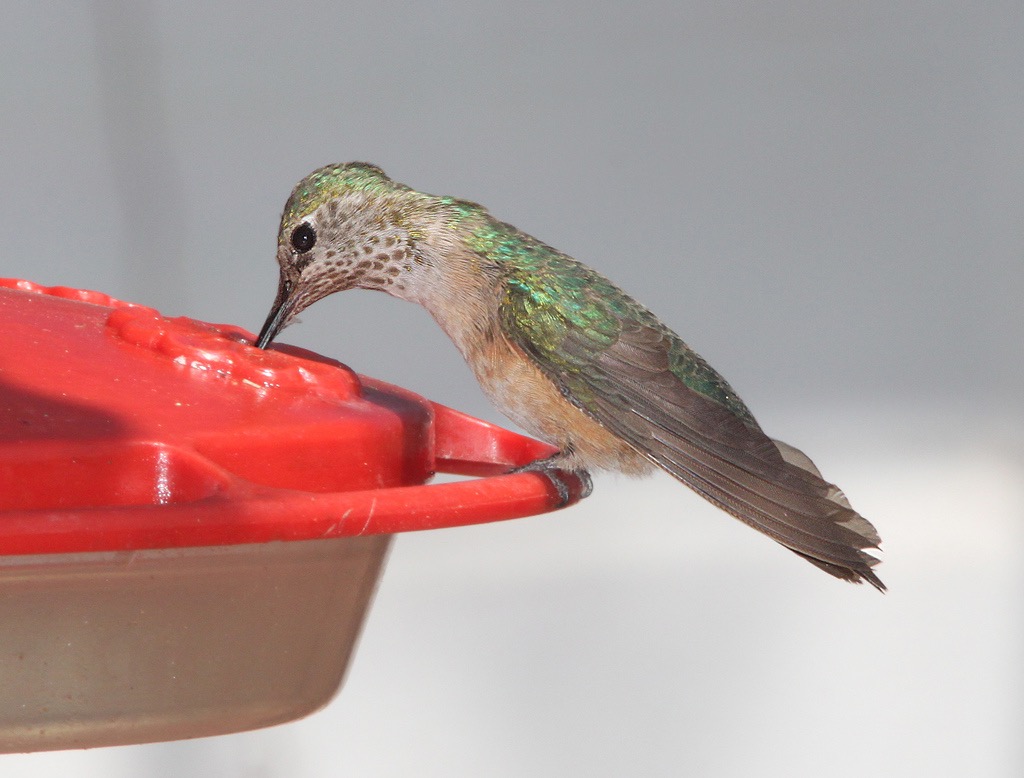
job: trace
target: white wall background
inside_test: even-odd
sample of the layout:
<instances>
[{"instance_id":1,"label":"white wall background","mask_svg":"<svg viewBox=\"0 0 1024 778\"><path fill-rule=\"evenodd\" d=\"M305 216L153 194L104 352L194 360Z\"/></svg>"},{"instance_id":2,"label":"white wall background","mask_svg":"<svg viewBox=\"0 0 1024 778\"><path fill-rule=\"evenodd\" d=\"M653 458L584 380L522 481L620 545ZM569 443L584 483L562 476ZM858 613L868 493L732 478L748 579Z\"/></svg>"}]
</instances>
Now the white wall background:
<instances>
[{"instance_id":1,"label":"white wall background","mask_svg":"<svg viewBox=\"0 0 1024 778\"><path fill-rule=\"evenodd\" d=\"M494 213L599 268L659 313L731 380L770 433L804 448L883 532L888 596L837 583L712 509L667 478L636 483L601 477L589 502L548 518L400 537L344 692L326 710L296 724L237 736L130 748L0 757L2 776L403 776L407 775L1016 776L1024 771L1022 653L1024 470L1022 325L1024 161L1024 7L1019 3L676 2L290 4L272 13L240 3L44 2L7 7L0 27L1 275L97 289L175 314L259 328L275 290L274 247L279 210L296 180L328 161L369 160L415 188L478 200ZM420 309L377 294L351 293L321 302L284 338L441 401L496 421L456 352Z\"/></svg>"}]
</instances>

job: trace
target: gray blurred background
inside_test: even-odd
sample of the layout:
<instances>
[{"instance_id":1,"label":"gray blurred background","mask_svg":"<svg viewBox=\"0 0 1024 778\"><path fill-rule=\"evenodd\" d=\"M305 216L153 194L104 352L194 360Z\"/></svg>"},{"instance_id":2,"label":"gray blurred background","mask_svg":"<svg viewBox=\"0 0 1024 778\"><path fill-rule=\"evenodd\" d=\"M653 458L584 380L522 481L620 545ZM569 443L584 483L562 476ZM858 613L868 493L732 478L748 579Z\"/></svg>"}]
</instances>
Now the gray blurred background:
<instances>
[{"instance_id":1,"label":"gray blurred background","mask_svg":"<svg viewBox=\"0 0 1024 778\"><path fill-rule=\"evenodd\" d=\"M329 161L370 160L415 189L477 200L497 215L598 268L651 307L730 379L770 433L805 449L883 533L888 596L836 582L711 508L666 477L637 482L602 476L587 503L545 518L399 537L343 693L326 709L301 722L244 735L130 748L0 757L3 776L403 776L407 775L1012 776L1024 771L1022 647L1024 472L1022 323L1024 162L1024 7L1018 2L829 3L734 2L327 4L295 2L277 11L254 11L245 3L67 2L8 5L0 34L3 141L0 275L91 288L179 315L259 329L275 291L274 249L279 211L296 180ZM356 369L497 422L455 350L421 309L376 293L353 292L321 302L281 339L336 357Z\"/></svg>"}]
</instances>

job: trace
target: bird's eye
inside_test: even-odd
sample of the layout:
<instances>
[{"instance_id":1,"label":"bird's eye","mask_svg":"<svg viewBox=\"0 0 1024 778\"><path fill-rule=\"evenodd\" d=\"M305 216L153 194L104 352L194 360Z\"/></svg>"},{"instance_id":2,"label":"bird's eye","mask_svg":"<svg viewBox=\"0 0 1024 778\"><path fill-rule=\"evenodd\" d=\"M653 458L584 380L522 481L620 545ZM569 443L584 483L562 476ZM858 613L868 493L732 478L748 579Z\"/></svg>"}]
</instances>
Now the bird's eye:
<instances>
[{"instance_id":1,"label":"bird's eye","mask_svg":"<svg viewBox=\"0 0 1024 778\"><path fill-rule=\"evenodd\" d=\"M298 253L304 253L313 248L317 240L316 230L307 222L303 222L294 229L291 235L291 244Z\"/></svg>"}]
</instances>

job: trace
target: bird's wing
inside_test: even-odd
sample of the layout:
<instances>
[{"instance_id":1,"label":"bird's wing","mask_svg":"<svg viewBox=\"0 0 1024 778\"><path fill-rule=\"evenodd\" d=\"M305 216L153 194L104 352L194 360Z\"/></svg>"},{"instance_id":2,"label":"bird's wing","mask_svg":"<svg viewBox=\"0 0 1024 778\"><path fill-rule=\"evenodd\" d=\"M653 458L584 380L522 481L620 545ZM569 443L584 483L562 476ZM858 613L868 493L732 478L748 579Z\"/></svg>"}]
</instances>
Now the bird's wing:
<instances>
[{"instance_id":1,"label":"bird's wing","mask_svg":"<svg viewBox=\"0 0 1024 778\"><path fill-rule=\"evenodd\" d=\"M564 282L564 268L534 268L527 280L510 275L499 311L506 334L525 351L571 402L653 462L715 504L836 577L855 582L865 580L883 591L885 587L871 568L880 561L862 549L877 548L880 541L873 525L856 513L838 488L822 479L811 461L796 449L767 437L725 380L649 312L595 272L562 255L559 262L570 261L572 281Z\"/></svg>"}]
</instances>

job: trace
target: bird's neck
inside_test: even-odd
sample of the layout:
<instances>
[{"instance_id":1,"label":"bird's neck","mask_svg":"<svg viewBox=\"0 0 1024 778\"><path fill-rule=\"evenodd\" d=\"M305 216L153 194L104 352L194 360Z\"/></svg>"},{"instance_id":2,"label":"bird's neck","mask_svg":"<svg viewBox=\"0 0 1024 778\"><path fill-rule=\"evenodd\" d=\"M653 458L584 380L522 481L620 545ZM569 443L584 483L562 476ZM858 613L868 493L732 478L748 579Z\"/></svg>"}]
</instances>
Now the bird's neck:
<instances>
[{"instance_id":1,"label":"bird's neck","mask_svg":"<svg viewBox=\"0 0 1024 778\"><path fill-rule=\"evenodd\" d=\"M452 227L451 221L423 230L416 244L417 261L415 268L416 277L399 296L423 306L452 340L466 359L471 363L485 343L493 338L498 324L498 308L500 300L501 269L471 249L463 233L464 226Z\"/></svg>"}]
</instances>

